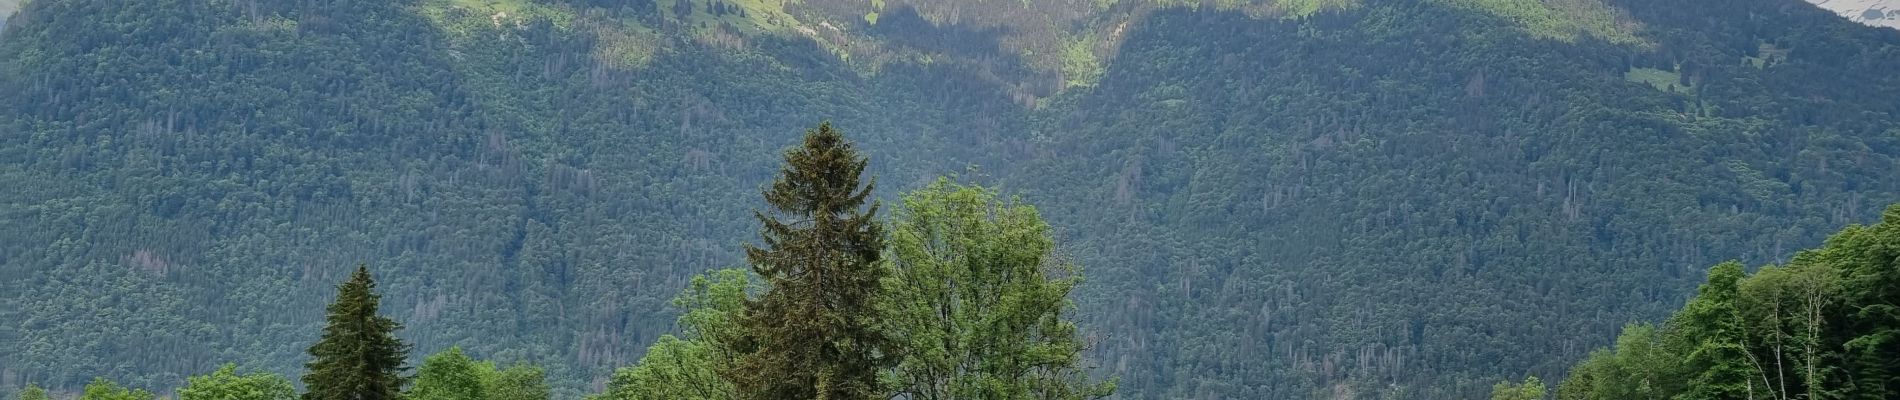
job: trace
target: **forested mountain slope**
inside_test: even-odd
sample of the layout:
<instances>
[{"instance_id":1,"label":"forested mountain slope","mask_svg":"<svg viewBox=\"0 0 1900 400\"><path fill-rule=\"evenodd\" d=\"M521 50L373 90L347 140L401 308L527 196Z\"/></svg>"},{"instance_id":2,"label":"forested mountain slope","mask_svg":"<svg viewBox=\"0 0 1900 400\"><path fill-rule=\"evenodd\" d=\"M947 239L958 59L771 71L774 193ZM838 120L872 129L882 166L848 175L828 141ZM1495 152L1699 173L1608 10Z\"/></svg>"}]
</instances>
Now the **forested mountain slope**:
<instances>
[{"instance_id":1,"label":"forested mountain slope","mask_svg":"<svg viewBox=\"0 0 1900 400\"><path fill-rule=\"evenodd\" d=\"M479 39L446 37L407 4L378 1L236 6L198 2L38 2L7 36L7 107L6 164L7 195L6 310L7 367L17 379L66 386L104 374L155 387L227 360L285 368L297 365L329 286L350 265L365 261L389 272L390 301L423 349L465 342L472 353L545 362L558 377L604 377L607 368L628 362L672 320L665 303L692 273L731 263L753 205L747 196L769 173L773 151L820 115L887 135L860 139L890 149L895 140L930 149L933 131L959 128L962 122L920 125L921 114L887 112L884 85L931 85L936 75L892 73L873 81L826 63L810 47L765 39L747 54L690 46L654 58L640 70L615 70L589 57L593 39L545 22L528 28L478 30ZM891 181L930 164L879 165ZM999 118L1014 108L998 100Z\"/></svg>"},{"instance_id":2,"label":"forested mountain slope","mask_svg":"<svg viewBox=\"0 0 1900 400\"><path fill-rule=\"evenodd\" d=\"M1076 299L1104 372L1122 376L1121 396L1132 398L1470 397L1528 373L1550 377L1612 339L1625 322L1662 318L1689 298L1706 265L1732 257L1753 265L1780 260L1899 199L1900 32L1852 24L1797 0L1647 2L1489 0L1228 2L1195 8L1163 1L953 2L558 1L33 0L0 36L0 235L0 391L33 382L70 392L97 375L161 391L227 361L288 373L317 334L331 287L360 262L378 271L387 309L423 355L455 344L482 358L543 364L566 398L588 391L674 326L669 300L692 274L740 262L740 244L754 239L750 212L782 149L821 118L845 128L870 156L882 197L964 170L1038 204L1089 274Z\"/></svg>"},{"instance_id":3,"label":"forested mountain slope","mask_svg":"<svg viewBox=\"0 0 1900 400\"><path fill-rule=\"evenodd\" d=\"M1893 94L1896 36L1850 26L1786 24L1787 20L1828 17L1817 12L1759 18L1761 24L1737 24L1781 7L1763 3L1728 16L1626 5L1648 28L1649 49L1583 39L1570 42L1529 38L1490 17L1430 7L1393 7L1317 16L1298 24L1262 24L1229 14L1173 14L1153 19L1127 43L1100 87L1073 100L1072 113L1053 118L1044 132L1062 132L1049 152L1062 155L1035 160L1040 178L1022 188L1069 201L1050 214L1100 251L1091 288L1110 338L1102 352L1121 366L1128 387L1165 387L1171 395L1243 393L1250 398L1325 389L1342 380L1394 383L1415 397L1466 397L1495 373L1553 375L1626 321L1653 318L1675 306L1712 261L1737 258L1759 263L1781 259L1837 226L1874 217L1892 197L1895 139ZM1746 61L1778 46L1800 47L1760 68ZM1837 87L1821 74L1859 74ZM1671 82L1638 83L1648 74L1671 75ZM1832 36L1837 29L1866 39Z\"/></svg>"}]
</instances>

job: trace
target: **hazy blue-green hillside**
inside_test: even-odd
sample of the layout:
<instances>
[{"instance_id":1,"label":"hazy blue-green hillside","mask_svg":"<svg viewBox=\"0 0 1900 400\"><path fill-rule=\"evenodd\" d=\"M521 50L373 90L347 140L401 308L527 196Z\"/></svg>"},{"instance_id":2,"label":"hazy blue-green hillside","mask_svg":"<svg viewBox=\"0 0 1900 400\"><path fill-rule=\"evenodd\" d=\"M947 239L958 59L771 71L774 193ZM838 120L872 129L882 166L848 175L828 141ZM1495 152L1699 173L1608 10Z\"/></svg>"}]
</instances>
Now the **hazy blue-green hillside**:
<instances>
[{"instance_id":1,"label":"hazy blue-green hillside","mask_svg":"<svg viewBox=\"0 0 1900 400\"><path fill-rule=\"evenodd\" d=\"M1145 1L361 0L33 0L0 31L0 169L0 347L0 393L34 383L69 394L99 375L164 393L227 362L292 376L304 364L336 285L359 263L377 272L385 313L403 324L418 357L455 345L480 358L545 366L558 398L599 391L615 368L633 365L658 336L676 331L673 299L698 272L740 265L742 243L756 243L758 194L804 129L827 119L860 144L884 200L948 174L1001 188L1038 207L1087 276L1073 297L1098 375L1119 375L1121 398L1471 398L1532 373L1553 382L1630 322L1660 320L1689 300L1708 265L1735 258L1752 265L1783 261L1847 224L1873 221L1900 196L1900 31L1855 25L1798 0L1682 1L1511 0L1207 2Z\"/></svg>"}]
</instances>

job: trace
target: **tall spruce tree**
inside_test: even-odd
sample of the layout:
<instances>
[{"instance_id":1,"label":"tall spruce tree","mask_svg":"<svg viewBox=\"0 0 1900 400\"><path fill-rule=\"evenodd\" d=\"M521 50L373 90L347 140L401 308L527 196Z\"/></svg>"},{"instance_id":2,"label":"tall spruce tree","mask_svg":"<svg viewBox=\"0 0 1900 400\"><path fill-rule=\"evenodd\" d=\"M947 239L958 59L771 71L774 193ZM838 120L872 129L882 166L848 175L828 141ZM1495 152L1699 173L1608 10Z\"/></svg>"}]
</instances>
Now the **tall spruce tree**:
<instances>
[{"instance_id":1,"label":"tall spruce tree","mask_svg":"<svg viewBox=\"0 0 1900 400\"><path fill-rule=\"evenodd\" d=\"M722 373L744 399L866 399L881 395L878 372L894 362L889 341L875 325L875 301L882 294L880 281L885 274L879 264L883 233L874 218L878 208L875 203L862 210L875 182L859 183L867 161L828 121L807 132L801 146L786 152L780 176L763 194L774 213L755 212L762 225L763 247L746 246L748 262L770 287L757 300L747 301L740 325L749 334L740 348L747 354Z\"/></svg>"},{"instance_id":2,"label":"tall spruce tree","mask_svg":"<svg viewBox=\"0 0 1900 400\"><path fill-rule=\"evenodd\" d=\"M303 400L396 400L405 379L400 375L409 346L393 335L401 324L378 314L380 296L375 291L375 284L365 266L359 266L349 281L339 286L339 293L335 302L328 307L327 325L320 340L309 349L309 354L315 358L305 366L308 372L301 378L309 391L303 395Z\"/></svg>"}]
</instances>

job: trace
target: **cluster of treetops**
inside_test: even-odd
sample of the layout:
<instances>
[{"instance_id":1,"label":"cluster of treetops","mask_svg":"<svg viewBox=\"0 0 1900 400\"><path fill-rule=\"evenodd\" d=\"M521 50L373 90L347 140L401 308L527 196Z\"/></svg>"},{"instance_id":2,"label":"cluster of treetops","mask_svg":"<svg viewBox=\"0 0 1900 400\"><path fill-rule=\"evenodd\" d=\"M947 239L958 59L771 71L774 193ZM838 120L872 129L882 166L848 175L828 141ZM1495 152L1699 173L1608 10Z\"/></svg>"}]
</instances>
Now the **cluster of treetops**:
<instances>
[{"instance_id":1,"label":"cluster of treetops","mask_svg":"<svg viewBox=\"0 0 1900 400\"><path fill-rule=\"evenodd\" d=\"M1767 265L1749 274L1741 263L1731 261L1714 266L1694 297L1663 324L1634 324L1626 326L1611 348L1596 351L1575 366L1553 390L1533 376L1520 383L1497 383L1492 398L1506 400L1555 398L1561 400L1664 399L1900 399L1900 265L1900 206L1891 206L1875 226L1851 226L1830 237L1822 248L1800 252L1784 265Z\"/></svg>"},{"instance_id":2,"label":"cluster of treetops","mask_svg":"<svg viewBox=\"0 0 1900 400\"><path fill-rule=\"evenodd\" d=\"M860 180L868 159L827 122L807 131L801 145L787 151L779 177L762 193L772 211L754 213L761 225L761 244L744 248L751 269L724 269L697 276L674 303L686 310L677 322L682 335L661 337L636 366L620 369L597 399L949 399L988 398L1087 399L1111 395L1116 383L1090 376L1081 356L1087 346L1066 314L1073 307L1068 295L1081 278L1077 264L1057 255L1051 229L1034 208L985 188L944 179L904 196L894 219L879 221L875 202L866 206L875 182ZM179 400L543 400L552 396L540 368L523 364L503 369L452 348L427 357L411 375L406 365L410 346L396 336L401 324L378 313L380 297L367 266L359 266L327 309L327 326L309 352L301 395L287 378L266 372L239 373L234 365L192 378L175 394ZM79 395L80 400L153 400L157 395L98 378ZM20 393L23 400L47 400L47 391L32 385Z\"/></svg>"},{"instance_id":3,"label":"cluster of treetops","mask_svg":"<svg viewBox=\"0 0 1900 400\"><path fill-rule=\"evenodd\" d=\"M784 168L763 196L773 211L757 213L762 244L744 248L752 269L717 270L697 277L678 298L680 335L660 338L637 365L619 370L597 399L1079 399L1111 396L1116 382L1091 376L1081 356L1087 344L1068 317L1068 293L1081 279L1078 266L1057 254L1050 229L1033 208L988 189L944 179L906 195L890 221L877 220L878 204L866 205L875 183L860 181L867 160L829 124L821 124L784 155ZM1493 399L1900 399L1900 206L1894 206L1873 226L1851 226L1830 238L1822 248L1801 252L1786 264L1763 266L1751 274L1738 262L1716 264L1694 298L1662 325L1634 324L1625 328L1613 347L1592 353L1553 388L1535 377L1495 385ZM230 364L209 375L192 377L176 394L180 400L537 400L551 397L540 369L522 364L504 369L452 349L427 357L413 375L406 375L407 345L393 334L401 325L377 313L379 298L367 268L359 267L328 310L328 325L310 353L301 396L287 379L268 373L239 374ZM85 388L80 400L151 400L154 395L100 379ZM29 386L21 400L48 400L46 391Z\"/></svg>"}]
</instances>

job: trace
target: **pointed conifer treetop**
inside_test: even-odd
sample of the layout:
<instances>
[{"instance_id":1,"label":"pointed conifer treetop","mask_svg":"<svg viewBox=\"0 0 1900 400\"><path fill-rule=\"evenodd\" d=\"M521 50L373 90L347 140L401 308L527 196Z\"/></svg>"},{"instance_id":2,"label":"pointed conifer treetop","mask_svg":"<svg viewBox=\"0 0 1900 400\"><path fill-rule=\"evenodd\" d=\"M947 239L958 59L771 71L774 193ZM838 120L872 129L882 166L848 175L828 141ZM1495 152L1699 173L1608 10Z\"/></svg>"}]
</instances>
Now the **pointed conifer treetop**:
<instances>
[{"instance_id":1,"label":"pointed conifer treetop","mask_svg":"<svg viewBox=\"0 0 1900 400\"><path fill-rule=\"evenodd\" d=\"M880 281L885 273L878 264L884 234L875 219L878 205L864 206L875 185L859 181L868 161L828 122L806 132L801 146L787 151L779 178L762 193L773 211L754 213L761 223L763 246L746 246L748 261L769 286L759 299L747 302L740 324L749 335L739 349L747 354L722 373L745 399L867 399L882 393L877 373L894 361L890 340L875 326L875 301L882 293Z\"/></svg>"},{"instance_id":2,"label":"pointed conifer treetop","mask_svg":"<svg viewBox=\"0 0 1900 400\"><path fill-rule=\"evenodd\" d=\"M405 380L401 375L409 346L393 335L401 324L378 314L380 295L375 292L376 285L365 266L360 265L348 281L338 287L338 297L328 308L327 324L319 341L307 350L314 359L305 365L307 372L302 379L309 391L303 395L304 400L392 400L397 398Z\"/></svg>"},{"instance_id":3,"label":"pointed conifer treetop","mask_svg":"<svg viewBox=\"0 0 1900 400\"><path fill-rule=\"evenodd\" d=\"M767 246L763 248L747 246L747 257L761 275L770 278L774 272L799 273L782 269L810 266L810 260L791 259L786 257L804 255L791 250L833 246L824 250L834 250L867 264L873 263L879 258L883 243L881 226L873 221L880 205L873 204L863 212L858 212L875 187L875 177L860 185L860 178L869 161L827 121L807 132L801 146L786 153L779 178L762 194L774 211L792 219L782 220L762 212L754 212L755 216L764 226L762 236Z\"/></svg>"}]
</instances>

